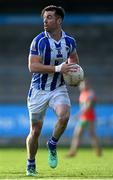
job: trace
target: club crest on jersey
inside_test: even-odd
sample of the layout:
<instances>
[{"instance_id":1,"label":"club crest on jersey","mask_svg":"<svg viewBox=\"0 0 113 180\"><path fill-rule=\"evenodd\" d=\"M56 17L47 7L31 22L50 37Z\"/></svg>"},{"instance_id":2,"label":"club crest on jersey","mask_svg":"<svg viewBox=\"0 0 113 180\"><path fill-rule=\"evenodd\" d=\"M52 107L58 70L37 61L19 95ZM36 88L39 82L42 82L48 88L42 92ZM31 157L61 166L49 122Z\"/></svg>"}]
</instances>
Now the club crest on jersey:
<instances>
[{"instance_id":1,"label":"club crest on jersey","mask_svg":"<svg viewBox=\"0 0 113 180\"><path fill-rule=\"evenodd\" d=\"M56 48L57 52L57 57L60 58L62 57L61 48Z\"/></svg>"},{"instance_id":2,"label":"club crest on jersey","mask_svg":"<svg viewBox=\"0 0 113 180\"><path fill-rule=\"evenodd\" d=\"M56 54L57 58L61 58L62 57L61 48L62 50L61 46L61 42L59 43L54 43L57 51L57 56Z\"/></svg>"}]
</instances>

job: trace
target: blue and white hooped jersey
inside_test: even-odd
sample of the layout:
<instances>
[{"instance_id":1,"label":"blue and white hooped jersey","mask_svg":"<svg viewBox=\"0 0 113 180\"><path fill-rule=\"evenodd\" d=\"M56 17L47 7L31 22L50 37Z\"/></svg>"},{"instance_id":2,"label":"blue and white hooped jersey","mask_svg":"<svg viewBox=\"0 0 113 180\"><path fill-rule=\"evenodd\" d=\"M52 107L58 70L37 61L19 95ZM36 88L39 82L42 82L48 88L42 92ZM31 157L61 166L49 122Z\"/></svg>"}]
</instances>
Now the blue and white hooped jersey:
<instances>
[{"instance_id":1,"label":"blue and white hooped jersey","mask_svg":"<svg viewBox=\"0 0 113 180\"><path fill-rule=\"evenodd\" d=\"M32 43L31 43L29 55L33 55L40 56L42 59L42 63L45 65L59 65L67 60L71 52L76 51L76 44L75 39L70 36L63 31L62 32L62 36L60 40L58 42L51 38L49 34L46 31L41 33L33 39ZM60 86L64 84L65 84L63 78L62 74L58 72L54 73L43 73L45 74L39 73L33 73L31 83L31 88L35 87L37 89L47 90L51 91Z\"/></svg>"}]
</instances>

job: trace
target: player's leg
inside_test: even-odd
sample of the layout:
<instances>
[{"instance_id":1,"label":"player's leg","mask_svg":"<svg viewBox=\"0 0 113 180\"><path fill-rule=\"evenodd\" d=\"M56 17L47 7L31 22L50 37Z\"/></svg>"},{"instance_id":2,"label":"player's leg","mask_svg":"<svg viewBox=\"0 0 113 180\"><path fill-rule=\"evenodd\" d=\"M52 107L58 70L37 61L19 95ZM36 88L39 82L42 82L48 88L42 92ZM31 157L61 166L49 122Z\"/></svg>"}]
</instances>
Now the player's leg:
<instances>
[{"instance_id":1,"label":"player's leg","mask_svg":"<svg viewBox=\"0 0 113 180\"><path fill-rule=\"evenodd\" d=\"M36 174L36 167L35 158L38 148L38 139L42 128L44 115L48 105L48 93L46 96L46 92L40 90L34 89L32 89L32 91L31 95L28 99L28 107L30 118L30 131L28 136L26 140L27 154L27 159L28 157L27 164L27 175L32 176Z\"/></svg>"},{"instance_id":2,"label":"player's leg","mask_svg":"<svg viewBox=\"0 0 113 180\"><path fill-rule=\"evenodd\" d=\"M56 146L57 148L57 143L59 139L63 133L67 125L69 117L69 107L66 105L58 105L60 106L56 107L56 112L58 119L58 120L53 131L52 137L49 139L47 145L48 143L49 153L49 163L50 167L54 168L56 167L58 162L57 155Z\"/></svg>"},{"instance_id":3,"label":"player's leg","mask_svg":"<svg viewBox=\"0 0 113 180\"><path fill-rule=\"evenodd\" d=\"M96 135L94 122L90 122L90 125L89 130L92 141L92 145L94 148L96 152L97 156L101 156L102 155L102 151L100 145L99 146L99 141Z\"/></svg>"},{"instance_id":4,"label":"player's leg","mask_svg":"<svg viewBox=\"0 0 113 180\"><path fill-rule=\"evenodd\" d=\"M63 133L67 125L69 119L70 111L70 100L66 89L61 87L60 89L59 87L59 89L55 91L54 96L52 96L52 97L49 104L54 110L56 114L58 119L52 134L52 137L48 140L47 145L48 143L49 157L49 163L50 167L55 168L57 165L58 160L57 157L57 150L56 152L57 143L59 139Z\"/></svg>"},{"instance_id":5,"label":"player's leg","mask_svg":"<svg viewBox=\"0 0 113 180\"><path fill-rule=\"evenodd\" d=\"M58 119L53 132L53 135L58 141L59 139L63 133L66 128L69 118L70 111L70 107L68 105L62 104L63 105L58 105L55 110L56 114Z\"/></svg>"},{"instance_id":6,"label":"player's leg","mask_svg":"<svg viewBox=\"0 0 113 180\"><path fill-rule=\"evenodd\" d=\"M79 121L76 127L75 127L72 139L69 152L68 152L66 156L68 157L72 157L75 156L78 150L78 148L80 144L80 139L82 134L84 130L84 126L83 121L79 120Z\"/></svg>"},{"instance_id":7,"label":"player's leg","mask_svg":"<svg viewBox=\"0 0 113 180\"><path fill-rule=\"evenodd\" d=\"M35 176L36 172L36 167L35 158L38 148L38 141L40 133L42 128L43 120L42 114L41 113L39 118L39 115L35 114L32 114L32 117L30 123L30 131L28 136L26 140L27 154L27 173L25 173L29 176Z\"/></svg>"},{"instance_id":8,"label":"player's leg","mask_svg":"<svg viewBox=\"0 0 113 180\"><path fill-rule=\"evenodd\" d=\"M41 131L42 125L42 121L34 122L32 120L30 127L30 132L26 140L27 150L28 154L28 158L30 159L34 159L37 151L38 145L38 139Z\"/></svg>"}]
</instances>

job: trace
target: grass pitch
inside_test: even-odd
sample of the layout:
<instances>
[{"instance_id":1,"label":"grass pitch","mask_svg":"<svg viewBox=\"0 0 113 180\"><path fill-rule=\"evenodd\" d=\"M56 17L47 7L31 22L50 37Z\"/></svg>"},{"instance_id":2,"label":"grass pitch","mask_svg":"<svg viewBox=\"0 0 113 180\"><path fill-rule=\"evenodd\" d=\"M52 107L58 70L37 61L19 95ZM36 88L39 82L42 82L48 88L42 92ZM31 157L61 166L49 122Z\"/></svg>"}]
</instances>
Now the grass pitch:
<instances>
[{"instance_id":1,"label":"grass pitch","mask_svg":"<svg viewBox=\"0 0 113 180\"><path fill-rule=\"evenodd\" d=\"M0 151L0 179L15 179L19 180L26 179L113 179L113 153L112 149L103 149L103 156L101 157L97 157L95 153L92 149L80 149L76 157L72 158L66 158L65 155L67 153L68 149L64 149L58 148L58 154L59 162L57 168L53 169L51 169L48 165L48 153L47 149L39 149L36 160L37 162L37 170L38 172L37 177L26 177L25 173L26 169L26 149L22 148L15 148L17 149L11 148L1 148Z\"/></svg>"}]
</instances>

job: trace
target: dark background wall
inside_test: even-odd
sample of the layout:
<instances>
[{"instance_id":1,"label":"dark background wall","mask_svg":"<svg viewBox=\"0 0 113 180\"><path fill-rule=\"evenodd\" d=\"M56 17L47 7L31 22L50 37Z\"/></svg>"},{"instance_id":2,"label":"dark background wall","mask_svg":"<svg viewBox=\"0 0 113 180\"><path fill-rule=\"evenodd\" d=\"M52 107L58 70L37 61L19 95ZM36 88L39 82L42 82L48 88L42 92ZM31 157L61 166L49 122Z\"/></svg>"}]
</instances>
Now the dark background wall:
<instances>
[{"instance_id":1,"label":"dark background wall","mask_svg":"<svg viewBox=\"0 0 113 180\"><path fill-rule=\"evenodd\" d=\"M27 65L27 61L30 43L35 36L43 30L42 24L38 23L38 18L41 18L38 15L41 11L46 5L53 4L63 6L67 14L74 15L81 14L83 18L84 15L93 14L98 18L100 18L95 15L99 14L99 15L103 14L103 20L106 19L107 15L110 14L112 15L113 9L113 3L108 1L84 1L80 0L74 1L75 0L65 1L50 1L34 0L26 0L20 1L16 0L0 0L0 103L26 103L26 100L31 77L31 75L28 71ZM109 23L103 23L99 21L101 23L94 23L81 22L77 23L71 22L71 24L65 23L63 27L66 31L75 37L78 45L77 50L80 58L80 62L85 72L85 76L91 79L92 85L95 89L97 93L98 103L113 103L113 61L113 23L109 22L109 18L107 18ZM3 18L4 13L8 20L12 14L16 21L16 14L20 14L22 20L18 23L7 23ZM37 23L33 24L31 19L30 23L24 24L24 21L22 21L25 15L32 15L36 14ZM78 88L69 88L70 95L73 102L77 102L78 92Z\"/></svg>"},{"instance_id":2,"label":"dark background wall","mask_svg":"<svg viewBox=\"0 0 113 180\"><path fill-rule=\"evenodd\" d=\"M62 6L65 8L66 12L72 13L81 12L79 13L88 12L100 13L103 12L108 13L113 12L113 2L109 0L102 0L104 1L98 0L64 0L66 1L60 0L56 0L58 1L52 0L32 0L0 0L0 12L3 13L19 13L38 13L46 6L50 4L59 5L57 6Z\"/></svg>"},{"instance_id":3,"label":"dark background wall","mask_svg":"<svg viewBox=\"0 0 113 180\"><path fill-rule=\"evenodd\" d=\"M4 103L10 102L17 103L15 102L21 103L25 103L27 95L31 77L31 75L28 70L27 65L27 60L29 51L29 47L32 40L42 29L39 25L1 25L0 28L0 85L1 83L0 90L0 101ZM71 26L65 25L64 28L66 31L71 33L76 39L78 45L77 49L79 56L81 65L85 72L85 76L91 80L92 84L96 91L98 97L98 101L102 103L113 103L113 98L112 94L113 90L113 57L112 53L113 41L112 31L113 29L113 25L69 25ZM72 100L77 101L78 92L77 88L70 88Z\"/></svg>"}]
</instances>

